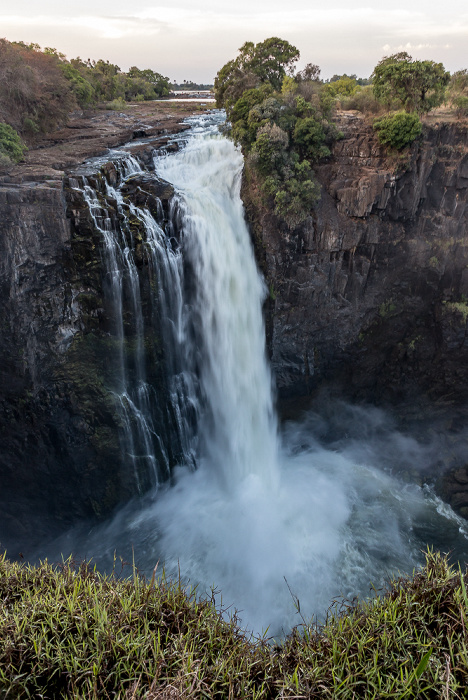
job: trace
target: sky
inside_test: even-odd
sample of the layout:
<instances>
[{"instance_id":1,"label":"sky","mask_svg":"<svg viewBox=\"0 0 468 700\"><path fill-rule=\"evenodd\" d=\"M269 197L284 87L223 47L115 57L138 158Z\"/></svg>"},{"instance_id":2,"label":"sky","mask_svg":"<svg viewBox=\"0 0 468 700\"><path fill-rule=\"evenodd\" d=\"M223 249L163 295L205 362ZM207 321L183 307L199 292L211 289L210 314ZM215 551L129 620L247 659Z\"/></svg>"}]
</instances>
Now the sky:
<instances>
[{"instance_id":1,"label":"sky","mask_svg":"<svg viewBox=\"0 0 468 700\"><path fill-rule=\"evenodd\" d=\"M238 48L246 41L259 42L273 35L285 39L301 50L299 69L308 63L319 64L324 80L334 74L353 73L367 78L382 56L404 50L417 60L430 59L443 63L450 72L468 67L468 3L464 0L395 0L385 3L372 0L336 0L329 2L310 0L233 0L225 4L220 0L172 0L172 4L153 4L144 0L16 0L0 0L0 38L55 47L69 58L102 58L118 64L124 72L133 65L158 71L172 80L211 83L218 70L229 60L236 56Z\"/></svg>"}]
</instances>

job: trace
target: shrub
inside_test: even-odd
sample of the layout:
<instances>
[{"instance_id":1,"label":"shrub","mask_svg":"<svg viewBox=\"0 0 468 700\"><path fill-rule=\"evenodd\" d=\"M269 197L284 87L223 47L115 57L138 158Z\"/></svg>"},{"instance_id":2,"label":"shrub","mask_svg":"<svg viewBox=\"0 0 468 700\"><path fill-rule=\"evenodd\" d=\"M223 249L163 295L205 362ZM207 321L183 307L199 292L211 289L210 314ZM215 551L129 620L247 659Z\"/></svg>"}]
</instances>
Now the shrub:
<instances>
[{"instance_id":1,"label":"shrub","mask_svg":"<svg viewBox=\"0 0 468 700\"><path fill-rule=\"evenodd\" d=\"M13 162L18 162L23 159L23 154L26 149L17 132L9 125L5 123L0 123L0 154L7 158Z\"/></svg>"},{"instance_id":2,"label":"shrub","mask_svg":"<svg viewBox=\"0 0 468 700\"><path fill-rule=\"evenodd\" d=\"M456 113L458 117L464 117L468 116L468 96L464 95L458 95L451 100L455 108Z\"/></svg>"},{"instance_id":3,"label":"shrub","mask_svg":"<svg viewBox=\"0 0 468 700\"><path fill-rule=\"evenodd\" d=\"M349 110L356 110L361 112L364 114L373 114L375 115L381 113L383 109L381 102L375 97L371 85L365 86L355 92L354 94L347 97L340 97L340 104L342 109Z\"/></svg>"},{"instance_id":4,"label":"shrub","mask_svg":"<svg viewBox=\"0 0 468 700\"><path fill-rule=\"evenodd\" d=\"M397 150L401 150L413 142L422 133L422 126L418 115L414 113L398 112L396 114L380 118L374 121L373 127L376 131L381 144Z\"/></svg>"},{"instance_id":5,"label":"shrub","mask_svg":"<svg viewBox=\"0 0 468 700\"><path fill-rule=\"evenodd\" d=\"M127 106L125 100L119 97L107 103L106 104L106 109L115 111L119 111L123 110Z\"/></svg>"}]
</instances>

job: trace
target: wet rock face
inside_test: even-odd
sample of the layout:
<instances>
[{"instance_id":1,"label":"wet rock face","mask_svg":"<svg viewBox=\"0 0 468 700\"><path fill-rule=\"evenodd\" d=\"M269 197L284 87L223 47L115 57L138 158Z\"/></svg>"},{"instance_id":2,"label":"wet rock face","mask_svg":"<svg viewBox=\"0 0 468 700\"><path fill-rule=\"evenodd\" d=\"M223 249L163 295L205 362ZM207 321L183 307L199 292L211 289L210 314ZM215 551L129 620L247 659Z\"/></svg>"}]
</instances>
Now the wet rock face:
<instances>
[{"instance_id":1,"label":"wet rock face","mask_svg":"<svg viewBox=\"0 0 468 700\"><path fill-rule=\"evenodd\" d=\"M423 142L414 144L405 160L389 157L376 141L371 127L351 113L344 114L339 125L345 137L335 144L332 158L315 170L322 187L322 200L301 230L286 231L259 203L254 182L244 179L243 194L259 261L271 290L266 310L271 356L281 398L313 393L321 384L335 382L352 398L394 403L417 396L458 406L468 400L468 343L465 330L468 316L468 129L457 124L426 127Z\"/></svg>"},{"instance_id":2,"label":"wet rock face","mask_svg":"<svg viewBox=\"0 0 468 700\"><path fill-rule=\"evenodd\" d=\"M105 296L101 233L97 230L81 192L75 187L77 178L55 171L49 180L0 184L0 290L2 306L0 333L0 510L2 514L0 549L13 547L12 556L20 549L31 551L42 540L84 518L94 519L105 517L120 503L148 486L143 473L139 484L123 463L120 441L122 435L121 415L112 388L113 358L119 351L113 338L108 303ZM143 204L164 219L168 214L172 190L169 184L142 175L133 178L126 186L125 197L134 204ZM148 381L164 391L165 383L161 342L155 327L155 311L149 300L149 282L141 280L142 301L151 331L145 341L148 358ZM135 258L143 274L147 265L143 249L144 234L135 223L131 231L136 249ZM108 163L94 177L93 183L98 190L105 178L116 181L114 164ZM159 395L161 407L157 418L162 435L170 429L164 407L164 397ZM117 226L119 215L115 202L102 200L104 205Z\"/></svg>"}]
</instances>

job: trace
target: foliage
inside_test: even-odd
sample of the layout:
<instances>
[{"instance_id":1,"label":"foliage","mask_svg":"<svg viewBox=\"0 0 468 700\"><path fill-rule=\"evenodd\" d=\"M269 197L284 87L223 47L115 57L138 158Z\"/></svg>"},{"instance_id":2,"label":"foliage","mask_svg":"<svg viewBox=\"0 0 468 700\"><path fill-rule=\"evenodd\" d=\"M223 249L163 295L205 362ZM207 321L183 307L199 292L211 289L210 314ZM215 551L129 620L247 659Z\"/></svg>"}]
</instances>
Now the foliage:
<instances>
[{"instance_id":1,"label":"foliage","mask_svg":"<svg viewBox=\"0 0 468 700\"><path fill-rule=\"evenodd\" d=\"M328 83L324 85L324 89L325 93L333 97L350 96L355 94L359 90L359 86L355 78L345 75L337 78L336 80L332 80Z\"/></svg>"},{"instance_id":2,"label":"foliage","mask_svg":"<svg viewBox=\"0 0 468 700\"><path fill-rule=\"evenodd\" d=\"M374 121L373 127L377 132L378 138L381 144L397 150L400 150L412 143L422 132L422 125L417 113L398 112L389 116L383 117Z\"/></svg>"},{"instance_id":3,"label":"foliage","mask_svg":"<svg viewBox=\"0 0 468 700\"><path fill-rule=\"evenodd\" d=\"M158 73L150 69L141 70L133 65L130 69L127 75L128 78L139 82L140 84L145 83L152 87L153 99L156 97L168 96L170 88L169 78L165 77Z\"/></svg>"},{"instance_id":4,"label":"foliage","mask_svg":"<svg viewBox=\"0 0 468 700\"><path fill-rule=\"evenodd\" d=\"M58 66L56 57L20 43L11 43L1 38L0 43L0 120L9 124L20 134L51 131L65 121L70 110L76 104L66 79Z\"/></svg>"},{"instance_id":5,"label":"foliage","mask_svg":"<svg viewBox=\"0 0 468 700\"><path fill-rule=\"evenodd\" d=\"M325 144L326 136L322 122L315 116L310 116L298 119L295 125L293 136L295 142L302 156L310 159L311 161L316 162L321 159L330 155L330 150Z\"/></svg>"},{"instance_id":6,"label":"foliage","mask_svg":"<svg viewBox=\"0 0 468 700\"><path fill-rule=\"evenodd\" d=\"M66 122L69 112L78 106L85 108L100 103L114 100L153 99L169 94L169 79L152 70L132 67L128 73L123 73L118 66L102 59L97 61L74 59L68 61L65 55L50 47L43 49L36 43L10 42L0 39L0 120L11 125L17 132L30 139L37 134L49 132Z\"/></svg>"},{"instance_id":7,"label":"foliage","mask_svg":"<svg viewBox=\"0 0 468 700\"><path fill-rule=\"evenodd\" d=\"M8 124L0 122L0 155L4 157L2 159L4 165L8 164L8 160L14 162L18 162L22 160L25 147L16 131Z\"/></svg>"},{"instance_id":8,"label":"foliage","mask_svg":"<svg viewBox=\"0 0 468 700\"><path fill-rule=\"evenodd\" d=\"M204 83L198 83L184 79L182 83L178 83L175 81L171 84L171 88L175 90L201 90L199 91L213 90L214 85L211 83L202 84Z\"/></svg>"},{"instance_id":9,"label":"foliage","mask_svg":"<svg viewBox=\"0 0 468 700\"><path fill-rule=\"evenodd\" d=\"M351 96L340 96L339 98L342 109L355 110L362 112L364 114L377 114L383 111L383 106L376 98L372 90L372 86L368 85L356 90Z\"/></svg>"},{"instance_id":10,"label":"foliage","mask_svg":"<svg viewBox=\"0 0 468 700\"><path fill-rule=\"evenodd\" d=\"M451 77L448 89L448 96L455 109L457 116L462 117L468 116L468 69L464 69L454 73Z\"/></svg>"},{"instance_id":11,"label":"foliage","mask_svg":"<svg viewBox=\"0 0 468 700\"><path fill-rule=\"evenodd\" d=\"M120 97L106 103L106 109L112 110L115 111L122 111L127 105L125 101L125 100Z\"/></svg>"},{"instance_id":12,"label":"foliage","mask_svg":"<svg viewBox=\"0 0 468 700\"><path fill-rule=\"evenodd\" d=\"M468 117L468 95L456 95L452 97L452 102L455 108L456 113L458 117Z\"/></svg>"},{"instance_id":13,"label":"foliage","mask_svg":"<svg viewBox=\"0 0 468 700\"><path fill-rule=\"evenodd\" d=\"M309 63L305 67L304 69L298 72L296 76L296 80L300 82L303 81L307 82L308 81L320 82L320 76L321 70L318 65Z\"/></svg>"},{"instance_id":14,"label":"foliage","mask_svg":"<svg viewBox=\"0 0 468 700\"><path fill-rule=\"evenodd\" d=\"M218 106L224 106L230 123L230 135L241 146L246 157L246 168L253 171L266 204L270 205L276 214L290 228L295 228L305 221L319 198L320 191L311 166L330 155L330 145L338 135L331 121L333 99L322 90L319 66L310 63L297 76L293 75L293 64L299 59L299 52L287 42L274 37L256 45L247 41L240 50L239 56L222 67L215 80L215 92Z\"/></svg>"},{"instance_id":15,"label":"foliage","mask_svg":"<svg viewBox=\"0 0 468 700\"><path fill-rule=\"evenodd\" d=\"M373 76L373 90L376 97L389 105L393 99L398 99L407 112L415 112L423 114L440 105L444 101L445 89L450 77L449 73L445 71L443 64L428 60L424 61L414 61L405 51L383 58L374 69Z\"/></svg>"},{"instance_id":16,"label":"foliage","mask_svg":"<svg viewBox=\"0 0 468 700\"><path fill-rule=\"evenodd\" d=\"M81 75L79 71L70 63L61 62L60 67L64 75L68 81L78 103L82 107L86 107L94 103L95 97L95 90L89 81Z\"/></svg>"},{"instance_id":17,"label":"foliage","mask_svg":"<svg viewBox=\"0 0 468 700\"><path fill-rule=\"evenodd\" d=\"M215 79L214 88L217 107L229 109L246 90L256 87L263 83L269 84L274 90L280 90L283 79L286 75L292 72L294 63L298 60L300 55L298 50L288 42L277 37L272 37L260 43L245 42L240 49L237 58L230 61L221 68Z\"/></svg>"},{"instance_id":18,"label":"foliage","mask_svg":"<svg viewBox=\"0 0 468 700\"><path fill-rule=\"evenodd\" d=\"M387 699L465 697L468 680L466 629L468 617L467 575L454 570L440 554L428 553L425 568L408 579L395 579L381 598L333 607L323 628L303 621L302 630L296 629L280 644L272 645L247 637L239 627L235 616L227 622L209 600L199 600L194 589L186 591L179 582L169 583L164 577L147 583L135 574L130 580L101 576L87 564L30 567L0 559L0 693L4 698L53 697L134 699L175 697L276 699L283 698L345 699L372 698Z\"/></svg>"}]
</instances>

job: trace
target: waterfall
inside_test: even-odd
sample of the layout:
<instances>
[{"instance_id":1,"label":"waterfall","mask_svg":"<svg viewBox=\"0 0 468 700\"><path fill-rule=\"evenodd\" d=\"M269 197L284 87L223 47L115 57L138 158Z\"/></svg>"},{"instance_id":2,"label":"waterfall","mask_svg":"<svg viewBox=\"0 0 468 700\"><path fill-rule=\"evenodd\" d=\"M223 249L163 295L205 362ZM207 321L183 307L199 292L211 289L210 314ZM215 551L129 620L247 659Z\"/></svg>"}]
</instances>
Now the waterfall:
<instances>
[{"instance_id":1,"label":"waterfall","mask_svg":"<svg viewBox=\"0 0 468 700\"><path fill-rule=\"evenodd\" d=\"M401 483L389 469L403 462L422 471L438 454L397 432L382 411L326 403L321 416L310 412L300 424L287 424L278 440L261 310L266 289L257 271L239 194L242 158L238 149L218 132L219 115L193 119L191 133L177 154L155 159L156 174L175 186L170 225L164 231L161 216L125 200L120 186L138 176L138 165L127 155L116 156L121 185L108 185L98 194L83 180L78 183L102 238L102 252L117 360L113 390L122 414L124 463L140 479L143 471L152 469L154 488L147 497L132 502L110 521L88 533L81 544L76 539L74 551L111 567L116 553L135 559L140 569L150 573L158 560L168 575L198 585L199 594L221 591L223 609L237 609L245 629L279 635L298 624L297 600L304 618L323 617L334 597L368 596L372 584L378 590L396 572L409 572L424 560L421 551L429 544L457 551L460 559L468 555L466 524L425 487ZM173 432L163 438L158 432L155 417L162 401L150 379L147 345L153 334L160 334L165 350L165 391L162 403ZM131 220L143 234L146 266L138 268ZM151 291L154 323L142 311L142 283Z\"/></svg>"},{"instance_id":2,"label":"waterfall","mask_svg":"<svg viewBox=\"0 0 468 700\"><path fill-rule=\"evenodd\" d=\"M214 124L211 129L195 133L185 148L176 156L167 156L155 162L158 174L176 186L180 225L183 232L184 257L193 274L193 293L188 301L188 312L197 324L196 339L200 380L205 409L199 426L203 455L214 470L214 476L222 479L227 488L233 489L246 475L258 475L263 481L276 482L278 478L276 420L273 408L271 375L265 354L265 334L262 313L262 305L266 291L257 269L240 197L240 181L243 164L242 155L232 142L220 136Z\"/></svg>"}]
</instances>

